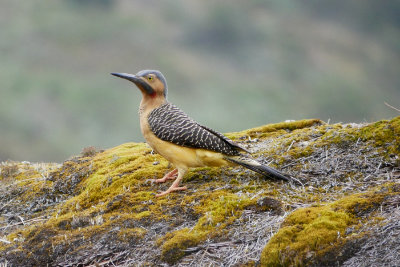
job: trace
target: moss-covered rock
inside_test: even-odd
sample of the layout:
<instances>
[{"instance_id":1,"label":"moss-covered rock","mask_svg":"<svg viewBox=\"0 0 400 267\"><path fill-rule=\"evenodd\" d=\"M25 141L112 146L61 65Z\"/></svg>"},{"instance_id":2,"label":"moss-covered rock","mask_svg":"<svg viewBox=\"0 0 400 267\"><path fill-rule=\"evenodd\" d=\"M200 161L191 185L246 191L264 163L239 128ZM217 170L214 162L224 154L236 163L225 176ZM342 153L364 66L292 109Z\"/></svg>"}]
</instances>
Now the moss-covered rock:
<instances>
[{"instance_id":1,"label":"moss-covered rock","mask_svg":"<svg viewBox=\"0 0 400 267\"><path fill-rule=\"evenodd\" d=\"M301 266L319 263L322 265L334 265L342 255L333 255L331 259L326 259L324 255L333 250L337 250L337 246L342 246L349 240L361 237L346 232L346 229L353 228L359 228L361 224L365 224L365 215L369 215L369 223L375 223L375 220L380 221L379 216L370 214L383 204L385 200L392 198L398 194L389 189L393 186L391 185L383 187L390 190L382 190L363 193L359 193L344 197L334 202L322 204L295 210L284 220L279 231L271 238L261 254L261 266Z\"/></svg>"},{"instance_id":2,"label":"moss-covered rock","mask_svg":"<svg viewBox=\"0 0 400 267\"><path fill-rule=\"evenodd\" d=\"M294 121L268 125L226 135L252 151L255 158L298 178L304 186L267 180L242 167L228 168L200 168L189 171L183 181L188 190L159 198L155 197L156 192L167 189L170 184L156 184L152 182L172 169L167 162L143 143L129 143L101 151L91 148L84 149L81 155L67 160L61 164L52 163L6 162L0 163L0 263L8 266L73 265L131 266L174 265L234 265L253 266L259 263L265 266L287 265L338 265L352 260L373 232L394 222L399 201L400 121L400 117L391 120L367 124L327 124L318 120Z\"/></svg>"}]
</instances>

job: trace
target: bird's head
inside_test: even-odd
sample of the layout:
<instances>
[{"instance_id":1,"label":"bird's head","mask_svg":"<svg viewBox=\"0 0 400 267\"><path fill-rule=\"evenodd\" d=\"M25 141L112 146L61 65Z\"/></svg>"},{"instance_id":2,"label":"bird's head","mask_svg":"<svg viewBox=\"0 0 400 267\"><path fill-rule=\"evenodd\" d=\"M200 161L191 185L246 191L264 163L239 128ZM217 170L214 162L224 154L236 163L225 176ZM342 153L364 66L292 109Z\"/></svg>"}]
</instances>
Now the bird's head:
<instances>
[{"instance_id":1,"label":"bird's head","mask_svg":"<svg viewBox=\"0 0 400 267\"><path fill-rule=\"evenodd\" d=\"M143 70L134 75L133 74L121 73L110 73L117 77L123 78L132 82L140 89L142 93L144 98L161 98L166 99L167 95L167 86L166 79L160 71L154 70Z\"/></svg>"}]
</instances>

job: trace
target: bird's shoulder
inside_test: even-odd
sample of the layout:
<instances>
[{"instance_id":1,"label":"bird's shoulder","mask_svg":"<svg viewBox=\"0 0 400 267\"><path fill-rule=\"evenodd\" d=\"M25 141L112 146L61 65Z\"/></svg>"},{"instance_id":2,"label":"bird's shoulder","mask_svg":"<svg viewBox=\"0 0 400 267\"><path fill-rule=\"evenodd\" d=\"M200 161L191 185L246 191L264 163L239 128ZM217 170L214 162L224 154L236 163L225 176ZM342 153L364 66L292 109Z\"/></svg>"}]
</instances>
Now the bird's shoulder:
<instances>
[{"instance_id":1,"label":"bird's shoulder","mask_svg":"<svg viewBox=\"0 0 400 267\"><path fill-rule=\"evenodd\" d=\"M249 152L222 134L215 131L196 122L180 109L171 103L168 102L150 112L148 118L148 122L152 132L159 138L165 141L168 141L178 145L194 148L201 148L223 153L229 155L238 155L240 150Z\"/></svg>"}]
</instances>

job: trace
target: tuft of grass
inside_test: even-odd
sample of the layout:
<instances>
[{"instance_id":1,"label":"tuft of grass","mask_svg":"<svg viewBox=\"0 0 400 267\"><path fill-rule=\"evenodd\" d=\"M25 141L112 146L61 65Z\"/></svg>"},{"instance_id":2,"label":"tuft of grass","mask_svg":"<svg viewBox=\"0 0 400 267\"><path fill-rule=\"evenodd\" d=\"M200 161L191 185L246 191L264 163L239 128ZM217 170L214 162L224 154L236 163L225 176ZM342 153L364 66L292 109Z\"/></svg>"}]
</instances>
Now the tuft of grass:
<instances>
[{"instance_id":1,"label":"tuft of grass","mask_svg":"<svg viewBox=\"0 0 400 267\"><path fill-rule=\"evenodd\" d=\"M82 152L81 150L81 155L84 157L91 157L97 154L97 151L95 147L94 146L91 146L83 148Z\"/></svg>"}]
</instances>

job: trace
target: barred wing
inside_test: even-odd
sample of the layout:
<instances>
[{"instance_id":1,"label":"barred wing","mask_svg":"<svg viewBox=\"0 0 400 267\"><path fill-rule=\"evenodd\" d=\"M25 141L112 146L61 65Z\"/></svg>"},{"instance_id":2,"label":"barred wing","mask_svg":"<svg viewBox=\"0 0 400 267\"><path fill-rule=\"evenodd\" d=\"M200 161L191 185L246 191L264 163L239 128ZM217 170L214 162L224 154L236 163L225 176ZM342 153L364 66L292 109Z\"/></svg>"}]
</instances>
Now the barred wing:
<instances>
[{"instance_id":1,"label":"barred wing","mask_svg":"<svg viewBox=\"0 0 400 267\"><path fill-rule=\"evenodd\" d=\"M192 148L200 148L222 153L230 156L239 155L241 150L246 151L246 150L223 135L213 130L199 124L185 114L184 112L174 105L170 103L166 103L150 112L148 119L149 124L152 131L157 137L163 140L179 145Z\"/></svg>"}]
</instances>

